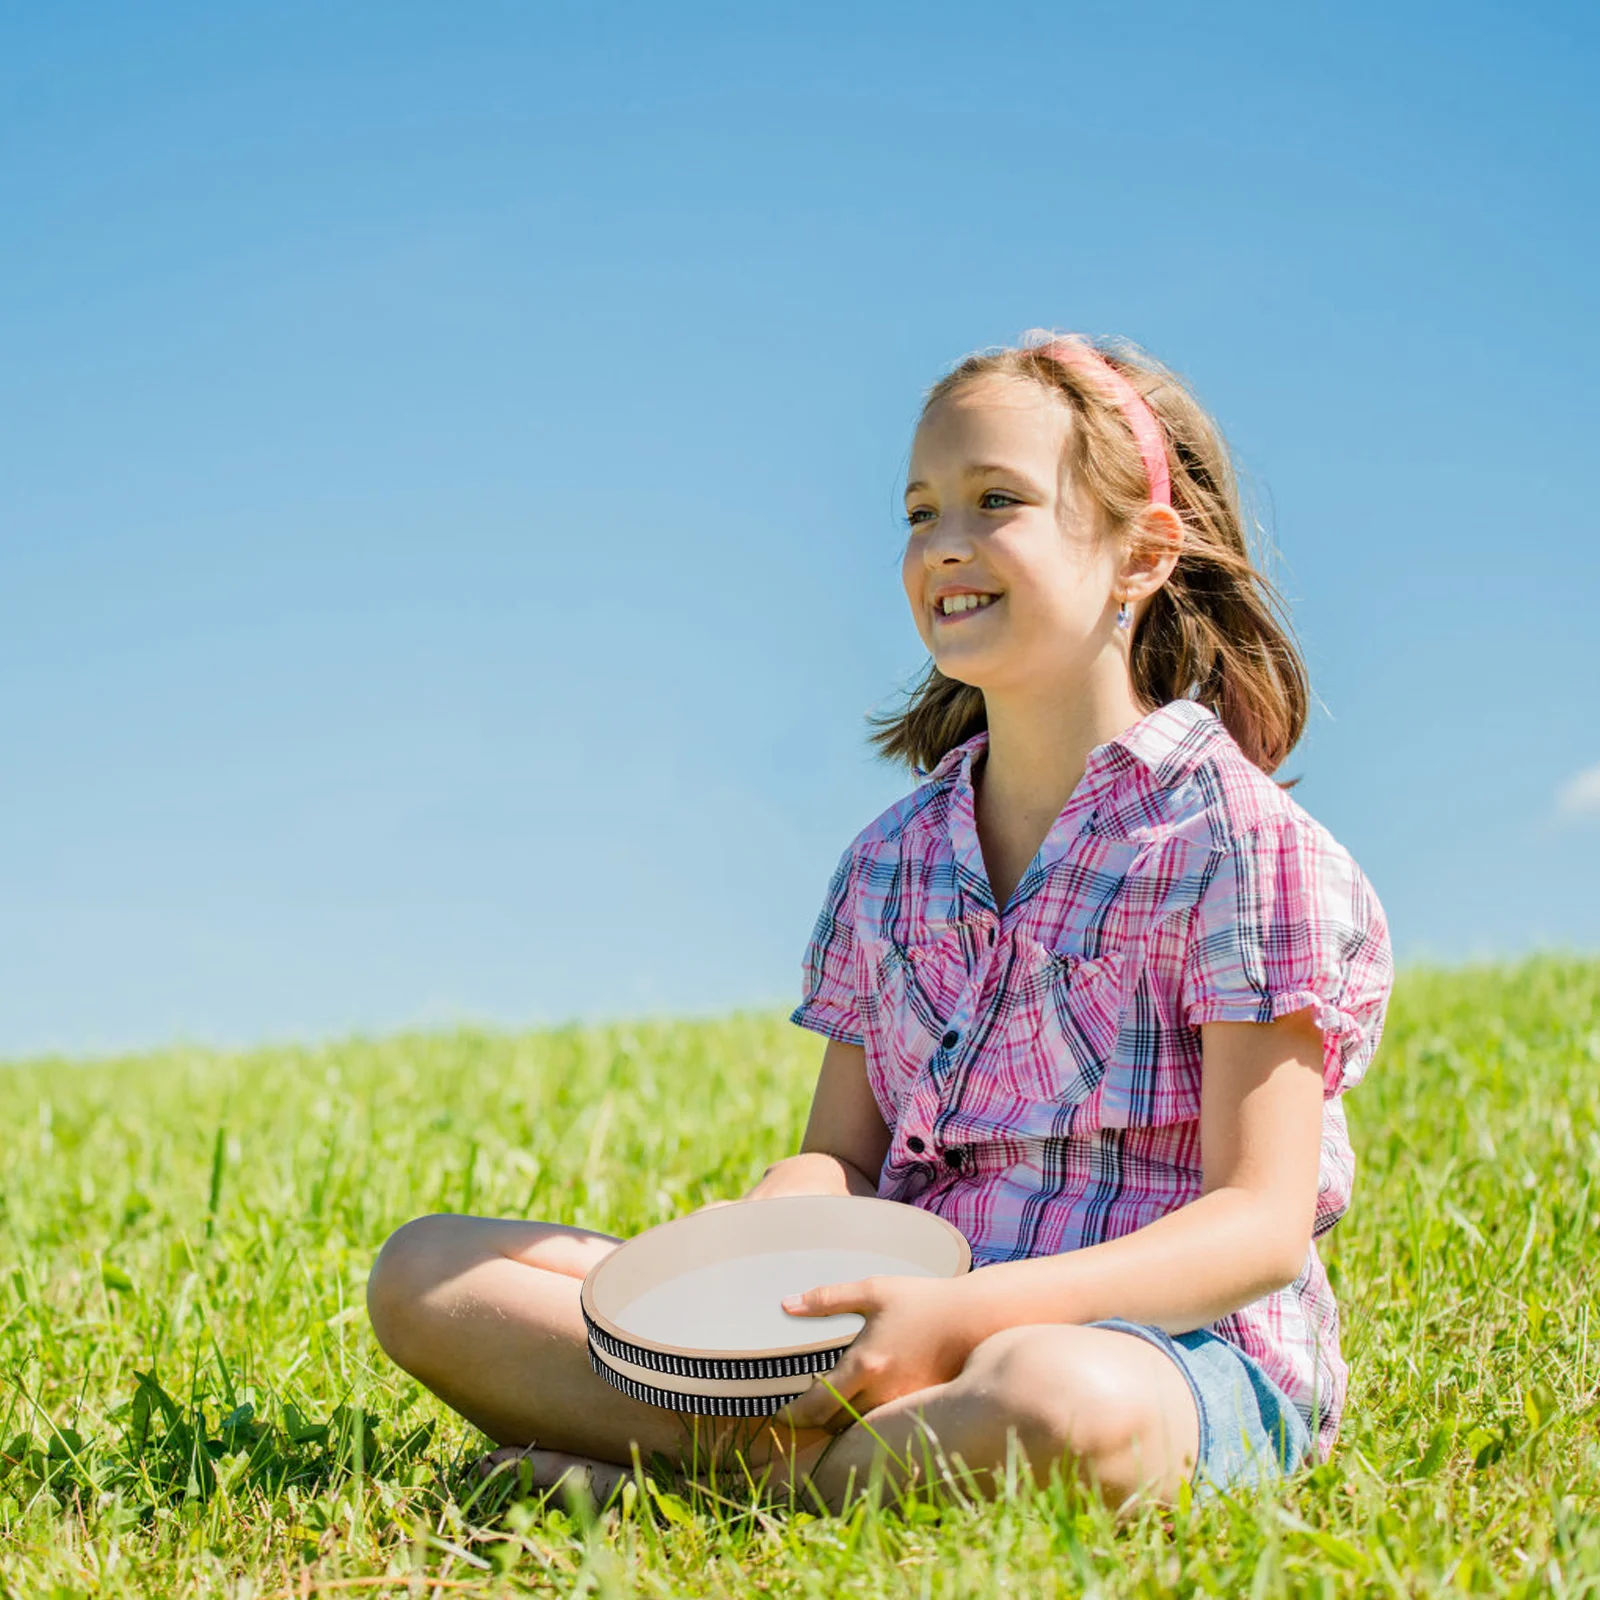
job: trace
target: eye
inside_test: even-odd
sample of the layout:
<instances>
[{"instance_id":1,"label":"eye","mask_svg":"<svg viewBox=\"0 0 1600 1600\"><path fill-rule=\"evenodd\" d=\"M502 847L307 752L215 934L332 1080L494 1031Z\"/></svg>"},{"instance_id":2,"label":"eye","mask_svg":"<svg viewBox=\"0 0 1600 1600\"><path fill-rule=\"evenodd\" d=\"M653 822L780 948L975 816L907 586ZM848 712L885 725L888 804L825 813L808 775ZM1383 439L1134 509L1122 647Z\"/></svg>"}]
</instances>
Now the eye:
<instances>
[{"instance_id":1,"label":"eye","mask_svg":"<svg viewBox=\"0 0 1600 1600\"><path fill-rule=\"evenodd\" d=\"M1005 491L991 490L978 497L980 506L992 498L997 498L1008 504L1020 504L1021 500ZM929 516L933 514L928 508L919 507L906 514L903 519L909 528L921 527L919 516L925 514Z\"/></svg>"}]
</instances>

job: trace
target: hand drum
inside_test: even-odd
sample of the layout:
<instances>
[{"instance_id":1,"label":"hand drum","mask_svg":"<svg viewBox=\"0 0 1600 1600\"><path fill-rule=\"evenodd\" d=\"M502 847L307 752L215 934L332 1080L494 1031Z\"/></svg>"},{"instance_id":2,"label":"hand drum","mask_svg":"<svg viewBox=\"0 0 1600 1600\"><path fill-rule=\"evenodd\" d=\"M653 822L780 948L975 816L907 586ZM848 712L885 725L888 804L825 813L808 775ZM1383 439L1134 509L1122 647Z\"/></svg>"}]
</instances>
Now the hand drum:
<instances>
[{"instance_id":1,"label":"hand drum","mask_svg":"<svg viewBox=\"0 0 1600 1600\"><path fill-rule=\"evenodd\" d=\"M971 1249L961 1232L939 1216L904 1203L860 1196L803 1195L735 1202L668 1221L627 1240L593 1266L582 1283L581 1298L593 1370L631 1398L682 1412L730 1416L770 1415L808 1387L814 1375L829 1372L865 1323L858 1312L799 1318L781 1309L782 1298L811 1288L877 1276L957 1277L971 1269Z\"/></svg>"}]
</instances>

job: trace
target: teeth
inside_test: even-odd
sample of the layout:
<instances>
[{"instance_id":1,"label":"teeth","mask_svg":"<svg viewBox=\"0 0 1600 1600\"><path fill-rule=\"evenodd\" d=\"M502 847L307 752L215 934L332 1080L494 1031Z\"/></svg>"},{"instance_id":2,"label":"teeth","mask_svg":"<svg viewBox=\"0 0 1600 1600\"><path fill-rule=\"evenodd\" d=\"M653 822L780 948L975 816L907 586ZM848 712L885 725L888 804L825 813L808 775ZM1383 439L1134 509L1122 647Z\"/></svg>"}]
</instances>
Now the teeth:
<instances>
[{"instance_id":1,"label":"teeth","mask_svg":"<svg viewBox=\"0 0 1600 1600\"><path fill-rule=\"evenodd\" d=\"M992 602L995 596L991 595L982 596L969 594L946 597L942 603L943 614L948 615L967 610L979 608Z\"/></svg>"}]
</instances>

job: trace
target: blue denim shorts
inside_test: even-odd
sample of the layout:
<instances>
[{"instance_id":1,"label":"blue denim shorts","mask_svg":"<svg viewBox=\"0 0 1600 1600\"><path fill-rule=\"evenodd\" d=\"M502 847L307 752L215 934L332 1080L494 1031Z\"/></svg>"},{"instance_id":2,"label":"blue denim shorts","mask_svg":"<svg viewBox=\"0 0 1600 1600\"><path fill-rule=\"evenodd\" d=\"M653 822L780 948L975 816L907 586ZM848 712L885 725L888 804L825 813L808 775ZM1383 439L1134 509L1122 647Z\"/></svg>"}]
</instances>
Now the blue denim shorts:
<instances>
[{"instance_id":1,"label":"blue denim shorts","mask_svg":"<svg viewBox=\"0 0 1600 1600\"><path fill-rule=\"evenodd\" d=\"M1173 1335L1158 1327L1115 1317L1087 1324L1134 1334L1158 1346L1176 1362L1193 1391L1199 1415L1199 1453L1191 1478L1196 1500L1238 1485L1257 1485L1286 1477L1310 1457L1312 1445L1309 1428L1295 1405L1247 1352L1204 1328Z\"/></svg>"}]
</instances>

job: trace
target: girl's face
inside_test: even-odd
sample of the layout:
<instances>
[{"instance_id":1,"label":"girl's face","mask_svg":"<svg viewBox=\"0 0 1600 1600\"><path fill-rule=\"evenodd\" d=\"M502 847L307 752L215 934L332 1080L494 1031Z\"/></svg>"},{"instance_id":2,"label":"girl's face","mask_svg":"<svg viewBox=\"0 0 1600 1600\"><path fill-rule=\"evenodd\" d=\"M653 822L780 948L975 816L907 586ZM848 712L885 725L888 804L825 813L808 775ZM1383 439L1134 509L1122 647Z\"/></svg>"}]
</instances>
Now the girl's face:
<instances>
[{"instance_id":1,"label":"girl's face","mask_svg":"<svg viewBox=\"0 0 1600 1600\"><path fill-rule=\"evenodd\" d=\"M903 560L903 581L918 632L943 675L985 690L1080 683L1114 631L1119 551L1095 538L1096 517L1090 501L1067 481L1063 464L1072 416L1065 403L1032 380L992 375L973 382L930 407L914 435L906 497L908 535ZM994 596L977 608L946 614L941 598L948 592Z\"/></svg>"}]
</instances>

